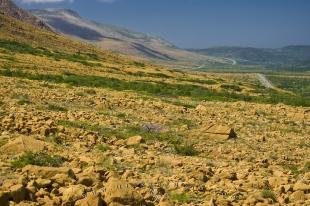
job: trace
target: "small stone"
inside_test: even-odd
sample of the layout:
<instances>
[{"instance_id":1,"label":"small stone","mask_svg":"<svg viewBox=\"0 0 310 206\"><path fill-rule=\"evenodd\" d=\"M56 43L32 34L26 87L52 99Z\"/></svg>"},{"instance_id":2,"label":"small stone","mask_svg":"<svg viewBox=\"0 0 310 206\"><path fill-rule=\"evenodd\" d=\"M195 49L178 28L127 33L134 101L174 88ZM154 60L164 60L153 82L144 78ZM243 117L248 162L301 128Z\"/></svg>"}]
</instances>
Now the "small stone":
<instances>
[{"instance_id":1,"label":"small stone","mask_svg":"<svg viewBox=\"0 0 310 206\"><path fill-rule=\"evenodd\" d=\"M76 201L83 198L85 193L85 187L81 185L72 185L70 186L63 191L63 201Z\"/></svg>"},{"instance_id":2,"label":"small stone","mask_svg":"<svg viewBox=\"0 0 310 206\"><path fill-rule=\"evenodd\" d=\"M120 180L117 178L111 177L108 181L105 186L105 192L104 194L105 198L105 202L109 204L115 202L115 203L119 203L127 205L143 205L142 203L144 202L141 196L136 193L131 185L124 181Z\"/></svg>"},{"instance_id":3,"label":"small stone","mask_svg":"<svg viewBox=\"0 0 310 206\"><path fill-rule=\"evenodd\" d=\"M310 184L306 184L301 181L299 181L295 183L293 187L294 192L295 191L299 191L300 190L307 194L308 193L310 192Z\"/></svg>"},{"instance_id":4,"label":"small stone","mask_svg":"<svg viewBox=\"0 0 310 206\"><path fill-rule=\"evenodd\" d=\"M104 203L100 195L98 194L96 195L92 194L88 194L86 198L79 200L75 203L75 206L103 206L104 204Z\"/></svg>"},{"instance_id":5,"label":"small stone","mask_svg":"<svg viewBox=\"0 0 310 206\"><path fill-rule=\"evenodd\" d=\"M46 188L51 186L52 182L51 180L47 179L42 179L40 178L36 180L36 181L38 188Z\"/></svg>"},{"instance_id":6,"label":"small stone","mask_svg":"<svg viewBox=\"0 0 310 206\"><path fill-rule=\"evenodd\" d=\"M305 199L305 195L303 191L299 190L291 194L289 200L290 198L290 202L304 201Z\"/></svg>"},{"instance_id":7,"label":"small stone","mask_svg":"<svg viewBox=\"0 0 310 206\"><path fill-rule=\"evenodd\" d=\"M126 144L129 146L140 144L143 140L143 138L141 136L137 135L138 136L133 136L128 138Z\"/></svg>"}]
</instances>

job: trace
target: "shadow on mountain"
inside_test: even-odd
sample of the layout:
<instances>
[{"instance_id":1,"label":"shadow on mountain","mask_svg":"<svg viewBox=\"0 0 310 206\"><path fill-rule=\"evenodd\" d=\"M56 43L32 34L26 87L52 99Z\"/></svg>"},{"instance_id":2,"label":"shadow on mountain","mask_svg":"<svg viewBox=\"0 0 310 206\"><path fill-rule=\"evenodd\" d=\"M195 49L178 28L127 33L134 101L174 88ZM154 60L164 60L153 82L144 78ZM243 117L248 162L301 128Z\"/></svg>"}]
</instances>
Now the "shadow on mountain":
<instances>
[{"instance_id":1,"label":"shadow on mountain","mask_svg":"<svg viewBox=\"0 0 310 206\"><path fill-rule=\"evenodd\" d=\"M52 18L48 20L48 25L49 23L52 27L57 28L57 30L65 34L70 35L76 36L83 39L91 41L101 41L104 36L98 32L89 28L76 25L72 24L57 18Z\"/></svg>"},{"instance_id":2,"label":"shadow on mountain","mask_svg":"<svg viewBox=\"0 0 310 206\"><path fill-rule=\"evenodd\" d=\"M174 59L169 56L165 54L159 53L161 52L156 51L144 46L144 45L136 43L135 44L134 42L132 46L139 51L143 53L152 58L157 58L163 60L169 60L171 61L176 60Z\"/></svg>"}]
</instances>

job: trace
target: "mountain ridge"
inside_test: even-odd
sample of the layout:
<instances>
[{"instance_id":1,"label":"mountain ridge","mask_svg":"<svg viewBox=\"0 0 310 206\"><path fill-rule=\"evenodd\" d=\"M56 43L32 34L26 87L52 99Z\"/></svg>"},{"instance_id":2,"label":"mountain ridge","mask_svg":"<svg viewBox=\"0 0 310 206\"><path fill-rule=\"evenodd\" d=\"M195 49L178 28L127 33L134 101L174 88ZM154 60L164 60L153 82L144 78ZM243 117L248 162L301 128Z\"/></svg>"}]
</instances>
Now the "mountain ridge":
<instances>
[{"instance_id":1,"label":"mountain ridge","mask_svg":"<svg viewBox=\"0 0 310 206\"><path fill-rule=\"evenodd\" d=\"M75 11L66 9L58 9L56 10L30 10L31 13L39 18L44 22L52 27L56 31L62 34L77 38L80 40L92 43L102 48L127 55L146 58L147 59L164 61L205 62L215 62L228 63L224 59L211 57L190 52L176 47L176 46L162 38L158 37L152 35L134 31L133 30L113 25L103 23L99 23L82 17Z\"/></svg>"},{"instance_id":2,"label":"mountain ridge","mask_svg":"<svg viewBox=\"0 0 310 206\"><path fill-rule=\"evenodd\" d=\"M20 8L12 1L8 0L0 0L0 13L20 20L31 24L37 27L46 29L50 31L52 31L51 28L42 21L27 11Z\"/></svg>"}]
</instances>

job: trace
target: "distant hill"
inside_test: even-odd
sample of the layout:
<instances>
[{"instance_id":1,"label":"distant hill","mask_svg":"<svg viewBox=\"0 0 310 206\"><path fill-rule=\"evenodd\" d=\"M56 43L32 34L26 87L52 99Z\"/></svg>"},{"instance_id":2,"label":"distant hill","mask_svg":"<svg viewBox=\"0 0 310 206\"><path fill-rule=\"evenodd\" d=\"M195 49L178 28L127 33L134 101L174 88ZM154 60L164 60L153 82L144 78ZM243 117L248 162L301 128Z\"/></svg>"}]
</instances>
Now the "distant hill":
<instances>
[{"instance_id":1,"label":"distant hill","mask_svg":"<svg viewBox=\"0 0 310 206\"><path fill-rule=\"evenodd\" d=\"M296 45L290 46L275 49L263 48L239 47L218 47L203 49L190 49L190 51L205 55L215 56L219 57L230 58L235 60L239 63L237 64L254 65L279 66L291 65L304 66L310 65L310 46L302 45Z\"/></svg>"},{"instance_id":2,"label":"distant hill","mask_svg":"<svg viewBox=\"0 0 310 206\"><path fill-rule=\"evenodd\" d=\"M43 28L49 30L51 30L51 28L46 24L42 21L27 11L24 10L18 7L10 0L0 0L0 13L8 16L13 17L17 19L31 24L37 27Z\"/></svg>"},{"instance_id":3,"label":"distant hill","mask_svg":"<svg viewBox=\"0 0 310 206\"><path fill-rule=\"evenodd\" d=\"M58 10L30 10L31 13L39 18L58 32L85 41L90 42L108 50L119 52L123 54L155 60L170 61L199 62L204 62L229 63L229 61L225 61L224 59L211 57L191 52L178 48L171 43L161 38L151 35L131 30L117 26L99 23L81 17L79 14L71 10L62 9Z\"/></svg>"}]
</instances>

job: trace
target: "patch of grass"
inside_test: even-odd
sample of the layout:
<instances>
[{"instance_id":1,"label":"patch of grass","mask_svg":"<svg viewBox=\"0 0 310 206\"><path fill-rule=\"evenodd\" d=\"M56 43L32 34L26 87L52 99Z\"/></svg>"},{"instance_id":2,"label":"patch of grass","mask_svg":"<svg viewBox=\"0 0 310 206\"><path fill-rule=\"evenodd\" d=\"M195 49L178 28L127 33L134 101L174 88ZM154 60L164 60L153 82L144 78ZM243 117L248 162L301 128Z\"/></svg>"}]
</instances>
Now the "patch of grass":
<instances>
[{"instance_id":1,"label":"patch of grass","mask_svg":"<svg viewBox=\"0 0 310 206\"><path fill-rule=\"evenodd\" d=\"M102 152L105 152L111 149L110 148L108 145L104 144L100 144L96 146L96 149Z\"/></svg>"},{"instance_id":2,"label":"patch of grass","mask_svg":"<svg viewBox=\"0 0 310 206\"><path fill-rule=\"evenodd\" d=\"M161 100L168 103L178 106L181 106L189 109L192 108L196 108L197 104L190 102L188 102L176 99L174 100L163 98Z\"/></svg>"},{"instance_id":3,"label":"patch of grass","mask_svg":"<svg viewBox=\"0 0 310 206\"><path fill-rule=\"evenodd\" d=\"M187 125L188 127L189 128L193 128L197 126L192 120L184 118L179 118L175 120L172 122L172 125L178 125L176 126Z\"/></svg>"},{"instance_id":4,"label":"patch of grass","mask_svg":"<svg viewBox=\"0 0 310 206\"><path fill-rule=\"evenodd\" d=\"M186 144L174 144L174 148L177 154L185 156L194 156L200 153L195 149L193 145L188 143L184 143Z\"/></svg>"},{"instance_id":5,"label":"patch of grass","mask_svg":"<svg viewBox=\"0 0 310 206\"><path fill-rule=\"evenodd\" d=\"M201 79L190 79L180 78L182 79L178 79L178 80L190 82L195 83L197 83L209 85L214 85L218 83L217 81L209 79L205 80Z\"/></svg>"},{"instance_id":6,"label":"patch of grass","mask_svg":"<svg viewBox=\"0 0 310 206\"><path fill-rule=\"evenodd\" d=\"M305 163L303 170L303 172L310 172L310 161L309 161Z\"/></svg>"},{"instance_id":7,"label":"patch of grass","mask_svg":"<svg viewBox=\"0 0 310 206\"><path fill-rule=\"evenodd\" d=\"M47 109L53 111L67 112L69 110L67 108L54 103L47 103Z\"/></svg>"},{"instance_id":8,"label":"patch of grass","mask_svg":"<svg viewBox=\"0 0 310 206\"><path fill-rule=\"evenodd\" d=\"M192 197L189 194L185 193L179 193L171 192L170 191L169 196L171 200L179 203L182 204L190 203L192 201Z\"/></svg>"},{"instance_id":9,"label":"patch of grass","mask_svg":"<svg viewBox=\"0 0 310 206\"><path fill-rule=\"evenodd\" d=\"M47 166L52 167L57 167L61 166L64 161L64 158L60 156L56 155L50 155L42 152L40 153L36 153L28 152L24 154L11 162L12 167L15 168L22 168L27 165Z\"/></svg>"},{"instance_id":10,"label":"patch of grass","mask_svg":"<svg viewBox=\"0 0 310 206\"><path fill-rule=\"evenodd\" d=\"M14 41L0 39L0 48L3 48L8 51L14 53L29 54L39 56L44 56L57 60L66 60L68 61L80 63L86 66L101 66L101 64L96 62L95 64L93 61L98 61L99 57L95 54L87 53L79 53L81 52L70 54L57 51L51 51L47 49L42 47L38 47L36 48L30 45Z\"/></svg>"},{"instance_id":11,"label":"patch of grass","mask_svg":"<svg viewBox=\"0 0 310 206\"><path fill-rule=\"evenodd\" d=\"M145 67L145 64L144 63L135 61L134 63L133 61L133 65L137 67Z\"/></svg>"},{"instance_id":12,"label":"patch of grass","mask_svg":"<svg viewBox=\"0 0 310 206\"><path fill-rule=\"evenodd\" d=\"M6 69L4 70L0 70L0 75L12 77L26 78L26 79L43 81L57 83L65 83L74 86L82 86L93 87L108 88L119 91L124 91L129 90L144 94L160 97L189 97L193 100L202 101L202 100L209 101L244 101L276 104L277 103L282 103L297 106L310 106L310 99L300 98L298 96L294 96L273 90L266 90L265 93L260 96L251 96L244 94L240 94L233 92L222 91L222 92L213 91L201 86L188 84L171 84L162 82L158 83L142 81L127 81L114 78L96 76L65 74L61 75L51 74L35 74L19 71L21 70L14 70Z\"/></svg>"},{"instance_id":13,"label":"patch of grass","mask_svg":"<svg viewBox=\"0 0 310 206\"><path fill-rule=\"evenodd\" d=\"M233 90L231 91L241 92L242 91L242 87L241 89L238 85L230 84L222 84L220 87L227 90Z\"/></svg>"},{"instance_id":14,"label":"patch of grass","mask_svg":"<svg viewBox=\"0 0 310 206\"><path fill-rule=\"evenodd\" d=\"M287 165L283 165L283 168L290 171L294 176L299 176L297 175L301 174L301 172L297 166L295 165L289 164L285 164Z\"/></svg>"},{"instance_id":15,"label":"patch of grass","mask_svg":"<svg viewBox=\"0 0 310 206\"><path fill-rule=\"evenodd\" d=\"M77 128L94 132L96 132L101 136L104 138L115 136L118 138L122 139L126 139L132 136L138 135L142 136L145 140L154 141L154 140L168 142L166 143L173 144L178 144L182 141L182 137L174 132L170 131L164 132L159 132L151 130L146 129L141 126L127 126L116 128L109 128L96 124L91 124L87 122L75 121L62 120L57 123L65 127L70 127Z\"/></svg>"},{"instance_id":16,"label":"patch of grass","mask_svg":"<svg viewBox=\"0 0 310 206\"><path fill-rule=\"evenodd\" d=\"M274 193L272 193L274 192L268 189L265 189L261 191L261 194L263 198L270 199L274 202L276 202L276 197Z\"/></svg>"},{"instance_id":17,"label":"patch of grass","mask_svg":"<svg viewBox=\"0 0 310 206\"><path fill-rule=\"evenodd\" d=\"M17 100L17 101L16 103L20 105L32 104L30 103L32 103L29 96L28 95L18 94L14 94L13 93L12 98Z\"/></svg>"}]
</instances>

